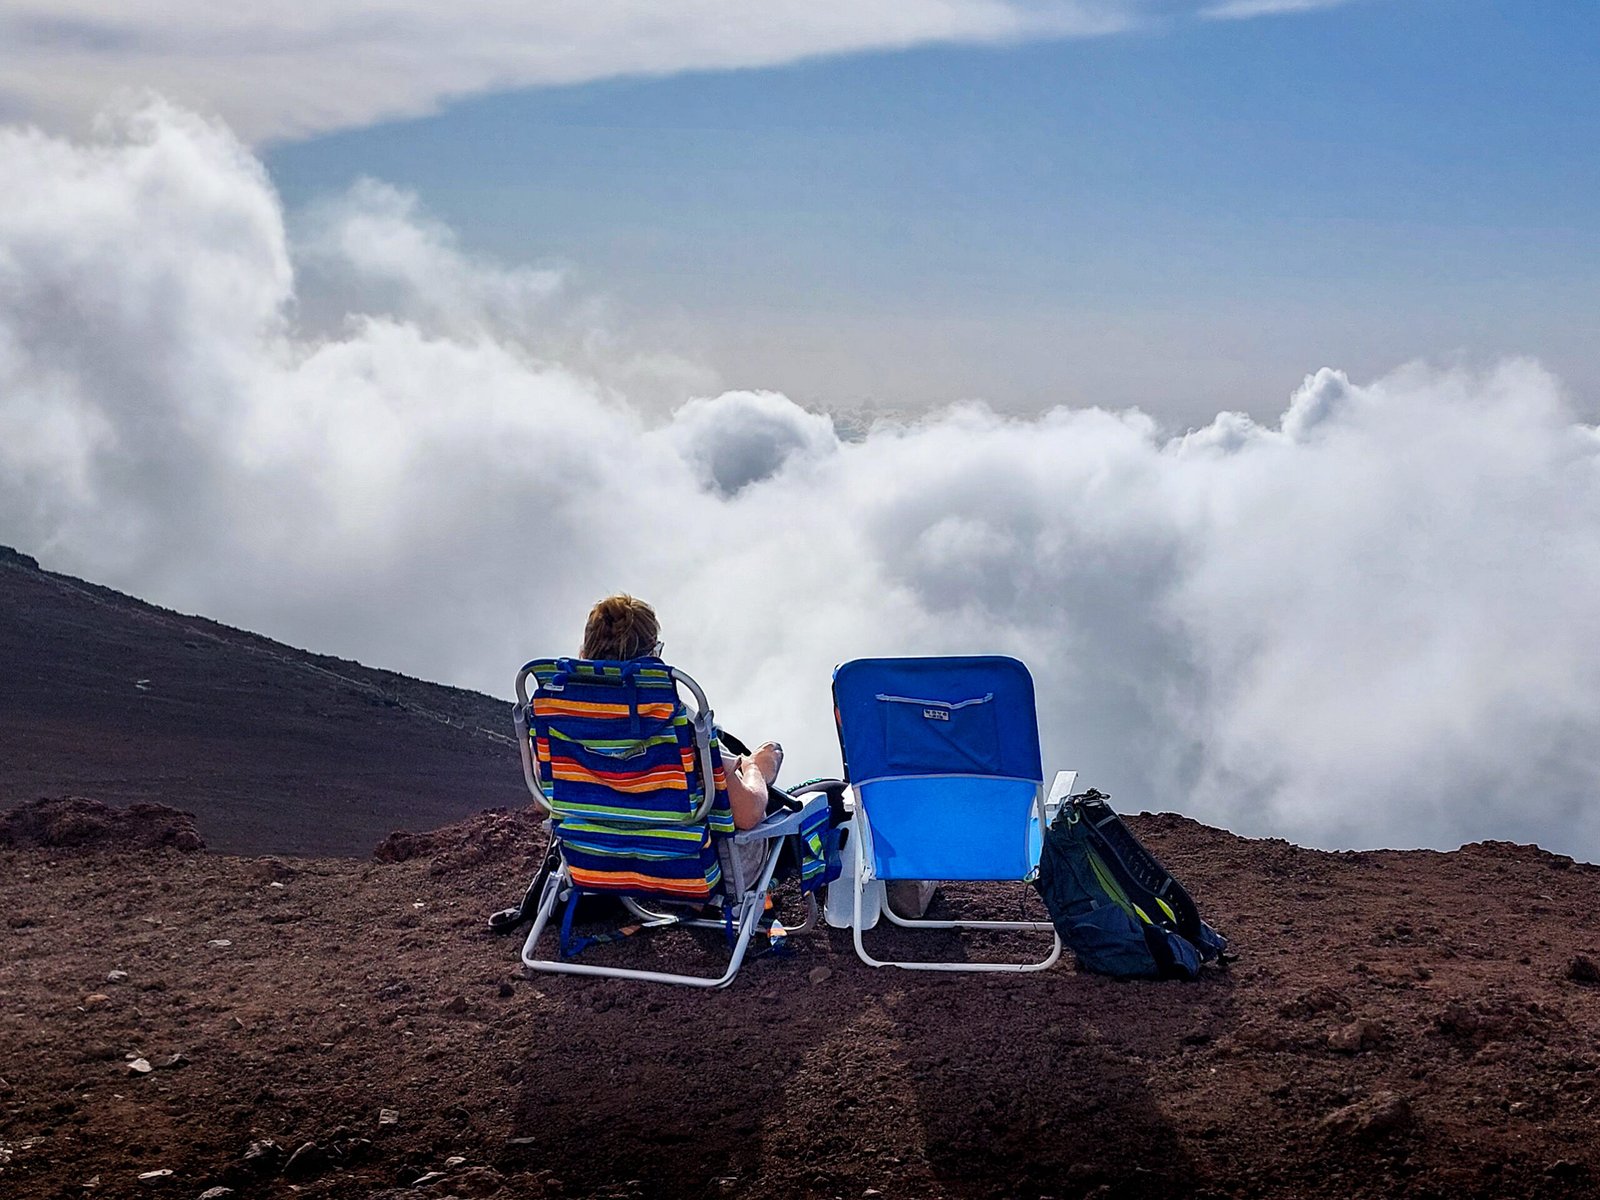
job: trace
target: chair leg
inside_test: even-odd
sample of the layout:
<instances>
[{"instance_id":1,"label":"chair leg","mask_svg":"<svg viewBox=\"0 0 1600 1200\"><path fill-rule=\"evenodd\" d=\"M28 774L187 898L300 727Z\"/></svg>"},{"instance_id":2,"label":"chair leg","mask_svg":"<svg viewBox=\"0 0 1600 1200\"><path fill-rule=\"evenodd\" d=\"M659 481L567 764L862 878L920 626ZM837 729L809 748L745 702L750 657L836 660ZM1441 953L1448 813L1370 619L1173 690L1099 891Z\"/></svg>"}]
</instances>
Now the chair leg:
<instances>
[{"instance_id":1,"label":"chair leg","mask_svg":"<svg viewBox=\"0 0 1600 1200\"><path fill-rule=\"evenodd\" d=\"M720 988L729 984L738 972L761 914L762 904L776 864L776 848L768 856L757 885L739 897L736 917L737 937L725 969L720 976L709 977L580 963L559 959L537 958L534 950L550 922L560 898L570 882L565 864L549 878L541 895L533 926L522 948L521 961L526 970L550 973L633 979L703 988Z\"/></svg>"},{"instance_id":2,"label":"chair leg","mask_svg":"<svg viewBox=\"0 0 1600 1200\"><path fill-rule=\"evenodd\" d=\"M1062 947L1059 936L1050 922L968 921L931 921L900 918L885 901L883 911L893 924L906 928L941 929L974 929L996 931L1050 931L1053 939L1052 951L1041 961L1025 963L955 963L879 960L867 952L863 941L862 901L866 868L864 838L858 835L850 840L855 844L856 866L853 881L853 909L852 930L855 949L862 962L874 967L889 966L912 970L959 972L1029 972L1047 969L1058 960Z\"/></svg>"}]
</instances>

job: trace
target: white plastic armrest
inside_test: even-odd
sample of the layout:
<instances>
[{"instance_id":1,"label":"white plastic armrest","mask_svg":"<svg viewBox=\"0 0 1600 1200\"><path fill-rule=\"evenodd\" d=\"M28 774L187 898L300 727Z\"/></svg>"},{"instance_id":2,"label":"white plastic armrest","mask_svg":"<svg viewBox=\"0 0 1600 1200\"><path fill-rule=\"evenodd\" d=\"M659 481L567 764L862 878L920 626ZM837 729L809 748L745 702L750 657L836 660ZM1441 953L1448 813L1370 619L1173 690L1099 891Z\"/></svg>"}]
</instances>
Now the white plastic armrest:
<instances>
[{"instance_id":1,"label":"white plastic armrest","mask_svg":"<svg viewBox=\"0 0 1600 1200\"><path fill-rule=\"evenodd\" d=\"M770 815L758 826L735 833L732 841L739 843L761 841L797 833L804 820L827 808L827 801L825 795L814 795L805 801L798 811L783 811Z\"/></svg>"},{"instance_id":2,"label":"white plastic armrest","mask_svg":"<svg viewBox=\"0 0 1600 1200\"><path fill-rule=\"evenodd\" d=\"M1052 822L1061 805L1073 794L1077 771L1059 770L1055 775L1044 805L1046 823Z\"/></svg>"}]
</instances>

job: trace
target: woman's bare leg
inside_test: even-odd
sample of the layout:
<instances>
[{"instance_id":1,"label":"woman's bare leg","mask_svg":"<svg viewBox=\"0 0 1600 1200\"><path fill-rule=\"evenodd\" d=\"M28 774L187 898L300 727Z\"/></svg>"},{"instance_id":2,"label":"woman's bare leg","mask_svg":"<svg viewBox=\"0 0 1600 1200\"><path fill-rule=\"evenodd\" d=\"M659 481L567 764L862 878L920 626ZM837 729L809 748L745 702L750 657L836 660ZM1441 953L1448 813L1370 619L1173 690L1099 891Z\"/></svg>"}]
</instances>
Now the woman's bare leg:
<instances>
[{"instance_id":1,"label":"woman's bare leg","mask_svg":"<svg viewBox=\"0 0 1600 1200\"><path fill-rule=\"evenodd\" d=\"M751 756L740 756L735 759L725 761L727 785L735 827L741 830L753 828L765 820L767 795L765 776Z\"/></svg>"},{"instance_id":2,"label":"woman's bare leg","mask_svg":"<svg viewBox=\"0 0 1600 1200\"><path fill-rule=\"evenodd\" d=\"M768 741L757 748L750 757L760 771L765 783L775 783L783 758L783 751L780 744Z\"/></svg>"},{"instance_id":3,"label":"woman's bare leg","mask_svg":"<svg viewBox=\"0 0 1600 1200\"><path fill-rule=\"evenodd\" d=\"M724 761L731 807L737 829L748 829L760 824L766 817L768 796L767 785L775 781L783 759L783 751L777 743L767 741L750 755Z\"/></svg>"}]
</instances>

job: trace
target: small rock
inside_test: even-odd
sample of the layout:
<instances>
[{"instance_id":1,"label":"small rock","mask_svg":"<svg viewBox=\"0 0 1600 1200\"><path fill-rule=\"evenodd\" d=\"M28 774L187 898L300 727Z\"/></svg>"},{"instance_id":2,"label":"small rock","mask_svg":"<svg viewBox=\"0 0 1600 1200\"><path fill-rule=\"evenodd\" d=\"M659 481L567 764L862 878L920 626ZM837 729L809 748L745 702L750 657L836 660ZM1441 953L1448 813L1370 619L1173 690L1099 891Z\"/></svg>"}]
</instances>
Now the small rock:
<instances>
[{"instance_id":1,"label":"small rock","mask_svg":"<svg viewBox=\"0 0 1600 1200\"><path fill-rule=\"evenodd\" d=\"M455 1014L461 1014L467 1011L467 1001L463 995L458 994L442 1006L442 1011L446 1013Z\"/></svg>"},{"instance_id":2,"label":"small rock","mask_svg":"<svg viewBox=\"0 0 1600 1200\"><path fill-rule=\"evenodd\" d=\"M260 1176L274 1173L283 1158L283 1149L269 1138L250 1142L242 1157L243 1164L249 1173Z\"/></svg>"},{"instance_id":3,"label":"small rock","mask_svg":"<svg viewBox=\"0 0 1600 1200\"><path fill-rule=\"evenodd\" d=\"M98 1187L101 1181L101 1177L97 1174L86 1181L81 1186L86 1190L92 1190Z\"/></svg>"},{"instance_id":4,"label":"small rock","mask_svg":"<svg viewBox=\"0 0 1600 1200\"><path fill-rule=\"evenodd\" d=\"M467 1161L463 1156L452 1156L446 1158L443 1165L445 1169L451 1169L455 1167L460 1166Z\"/></svg>"},{"instance_id":5,"label":"small rock","mask_svg":"<svg viewBox=\"0 0 1600 1200\"><path fill-rule=\"evenodd\" d=\"M102 993L93 993L84 997L83 1002L83 1007L87 1010L94 1010L105 1006L110 1003L110 997Z\"/></svg>"},{"instance_id":6,"label":"small rock","mask_svg":"<svg viewBox=\"0 0 1600 1200\"><path fill-rule=\"evenodd\" d=\"M173 1169L163 1168L142 1173L138 1175L138 1180L147 1182L158 1181L174 1175Z\"/></svg>"},{"instance_id":7,"label":"small rock","mask_svg":"<svg viewBox=\"0 0 1600 1200\"><path fill-rule=\"evenodd\" d=\"M208 946L215 948L225 948L229 947L233 944L230 939L220 938L208 940Z\"/></svg>"},{"instance_id":8,"label":"small rock","mask_svg":"<svg viewBox=\"0 0 1600 1200\"><path fill-rule=\"evenodd\" d=\"M292 1182L307 1180L323 1173L329 1165L328 1155L312 1141L303 1144L292 1154L284 1165L282 1172L283 1178Z\"/></svg>"},{"instance_id":9,"label":"small rock","mask_svg":"<svg viewBox=\"0 0 1600 1200\"><path fill-rule=\"evenodd\" d=\"M885 885L885 900L894 913L906 919L916 919L924 917L936 893L937 882L928 880L894 880Z\"/></svg>"},{"instance_id":10,"label":"small rock","mask_svg":"<svg viewBox=\"0 0 1600 1200\"><path fill-rule=\"evenodd\" d=\"M239 1016L234 1016L231 1023L233 1028L237 1030L244 1030L246 1026L245 1022Z\"/></svg>"},{"instance_id":11,"label":"small rock","mask_svg":"<svg viewBox=\"0 0 1600 1200\"><path fill-rule=\"evenodd\" d=\"M363 1161L371 1154L372 1144L369 1139L357 1137L348 1139L343 1145L342 1152L345 1162L350 1163Z\"/></svg>"},{"instance_id":12,"label":"small rock","mask_svg":"<svg viewBox=\"0 0 1600 1200\"><path fill-rule=\"evenodd\" d=\"M883 1194L879 1189L873 1188L866 1188L862 1194L864 1198L870 1198L879 1197Z\"/></svg>"},{"instance_id":13,"label":"small rock","mask_svg":"<svg viewBox=\"0 0 1600 1200\"><path fill-rule=\"evenodd\" d=\"M400 1117L399 1111L386 1108L380 1108L377 1121L379 1126L390 1126L398 1124Z\"/></svg>"},{"instance_id":14,"label":"small rock","mask_svg":"<svg viewBox=\"0 0 1600 1200\"><path fill-rule=\"evenodd\" d=\"M814 985L821 984L831 977L832 973L832 968L825 966L817 966L810 971L808 975L809 982Z\"/></svg>"},{"instance_id":15,"label":"small rock","mask_svg":"<svg viewBox=\"0 0 1600 1200\"><path fill-rule=\"evenodd\" d=\"M491 1168L482 1166L474 1166L460 1170L451 1175L450 1190L463 1197L489 1197L500 1193L505 1183L504 1177L497 1171Z\"/></svg>"},{"instance_id":16,"label":"small rock","mask_svg":"<svg viewBox=\"0 0 1600 1200\"><path fill-rule=\"evenodd\" d=\"M515 995L515 988L510 982L502 981L498 987L498 996L501 998L509 998Z\"/></svg>"},{"instance_id":17,"label":"small rock","mask_svg":"<svg viewBox=\"0 0 1600 1200\"><path fill-rule=\"evenodd\" d=\"M178 1069L189 1065L189 1061L183 1053L179 1052L164 1057L155 1064L159 1069Z\"/></svg>"},{"instance_id":18,"label":"small rock","mask_svg":"<svg viewBox=\"0 0 1600 1200\"><path fill-rule=\"evenodd\" d=\"M1409 1100L1391 1091L1380 1091L1367 1098L1334 1111L1319 1121L1319 1128L1331 1134L1358 1139L1372 1139L1403 1131L1415 1123Z\"/></svg>"},{"instance_id":19,"label":"small rock","mask_svg":"<svg viewBox=\"0 0 1600 1200\"><path fill-rule=\"evenodd\" d=\"M131 1073L143 1075L148 1074L154 1069L151 1063L145 1058L140 1057L134 1059L128 1063L128 1068Z\"/></svg>"},{"instance_id":20,"label":"small rock","mask_svg":"<svg viewBox=\"0 0 1600 1200\"><path fill-rule=\"evenodd\" d=\"M234 1189L223 1186L218 1186L209 1189L199 1195L198 1200L227 1200L235 1195Z\"/></svg>"},{"instance_id":21,"label":"small rock","mask_svg":"<svg viewBox=\"0 0 1600 1200\"><path fill-rule=\"evenodd\" d=\"M258 879L275 882L292 878L299 873L298 868L284 859L274 856L263 856L255 860L255 871Z\"/></svg>"},{"instance_id":22,"label":"small rock","mask_svg":"<svg viewBox=\"0 0 1600 1200\"><path fill-rule=\"evenodd\" d=\"M538 1140L534 1137L530 1136L519 1136L506 1138L506 1145L516 1147L531 1147L536 1145Z\"/></svg>"},{"instance_id":23,"label":"small rock","mask_svg":"<svg viewBox=\"0 0 1600 1200\"><path fill-rule=\"evenodd\" d=\"M1600 966L1592 959L1586 955L1580 954L1570 960L1566 970L1566 978L1574 982L1582 984L1595 984L1600 983Z\"/></svg>"},{"instance_id":24,"label":"small rock","mask_svg":"<svg viewBox=\"0 0 1600 1200\"><path fill-rule=\"evenodd\" d=\"M269 887L275 889L285 889L285 884L279 881L273 881L269 883Z\"/></svg>"},{"instance_id":25,"label":"small rock","mask_svg":"<svg viewBox=\"0 0 1600 1200\"><path fill-rule=\"evenodd\" d=\"M1355 1054L1379 1044L1383 1039L1383 1029L1376 1023L1369 1020L1357 1020L1332 1032L1327 1039L1330 1048L1341 1053Z\"/></svg>"},{"instance_id":26,"label":"small rock","mask_svg":"<svg viewBox=\"0 0 1600 1200\"><path fill-rule=\"evenodd\" d=\"M446 1178L444 1172L434 1171L430 1171L420 1176L414 1180L411 1186L416 1187L423 1187Z\"/></svg>"},{"instance_id":27,"label":"small rock","mask_svg":"<svg viewBox=\"0 0 1600 1200\"><path fill-rule=\"evenodd\" d=\"M117 969L109 972L107 976L107 982L114 984L120 984L126 982L129 977L129 973L124 970Z\"/></svg>"}]
</instances>

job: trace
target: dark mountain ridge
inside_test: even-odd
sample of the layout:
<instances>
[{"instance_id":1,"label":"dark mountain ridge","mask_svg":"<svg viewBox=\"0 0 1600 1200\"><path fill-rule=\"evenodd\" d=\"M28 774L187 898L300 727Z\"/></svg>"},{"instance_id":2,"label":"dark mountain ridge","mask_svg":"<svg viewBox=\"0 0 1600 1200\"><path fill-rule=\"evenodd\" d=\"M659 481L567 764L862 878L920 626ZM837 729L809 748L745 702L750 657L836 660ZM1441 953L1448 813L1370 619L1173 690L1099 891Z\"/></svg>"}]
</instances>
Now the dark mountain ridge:
<instances>
[{"instance_id":1,"label":"dark mountain ridge","mask_svg":"<svg viewBox=\"0 0 1600 1200\"><path fill-rule=\"evenodd\" d=\"M0 808L48 796L81 795L116 805L153 801L176 803L193 813L211 849L248 854L361 855L397 827L433 828L489 807L525 802L505 703L472 691L434 684L297 648L199 617L167 610L86 581L44 570L28 555L0 546Z\"/></svg>"}]
</instances>

